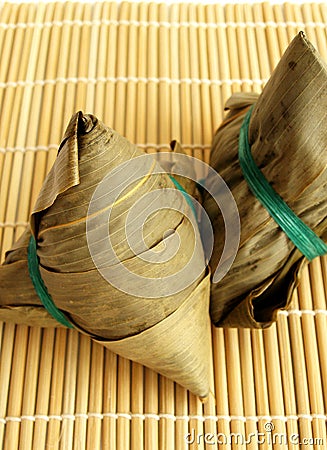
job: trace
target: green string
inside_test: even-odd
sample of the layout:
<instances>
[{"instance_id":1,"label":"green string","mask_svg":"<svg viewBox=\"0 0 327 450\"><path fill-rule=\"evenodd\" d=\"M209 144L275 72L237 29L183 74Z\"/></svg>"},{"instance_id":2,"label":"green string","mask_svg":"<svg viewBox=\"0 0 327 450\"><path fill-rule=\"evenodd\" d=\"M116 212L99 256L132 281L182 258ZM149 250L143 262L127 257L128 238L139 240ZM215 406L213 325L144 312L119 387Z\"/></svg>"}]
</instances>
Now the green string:
<instances>
[{"instance_id":1,"label":"green string","mask_svg":"<svg viewBox=\"0 0 327 450\"><path fill-rule=\"evenodd\" d=\"M244 177L253 193L293 243L308 260L311 260L318 256L321 256L327 253L327 245L296 215L276 192L269 183L261 171L257 166L252 156L250 146L248 140L248 131L253 105L245 117L240 131L239 144L239 161Z\"/></svg>"},{"instance_id":2,"label":"green string","mask_svg":"<svg viewBox=\"0 0 327 450\"><path fill-rule=\"evenodd\" d=\"M57 308L48 292L46 287L42 279L39 268L39 260L37 255L36 242L35 238L32 235L29 242L28 251L28 266L29 274L36 292L46 310L50 313L50 315L63 325L69 328L73 328L72 324L68 320L64 314Z\"/></svg>"},{"instance_id":3,"label":"green string","mask_svg":"<svg viewBox=\"0 0 327 450\"><path fill-rule=\"evenodd\" d=\"M187 193L183 187L173 176L169 175L170 178L178 190L181 191L186 201L192 210L193 213L196 219L197 219L197 214L193 203L191 199L191 196Z\"/></svg>"},{"instance_id":4,"label":"green string","mask_svg":"<svg viewBox=\"0 0 327 450\"><path fill-rule=\"evenodd\" d=\"M36 292L46 310L48 311L51 316L55 318L58 322L65 326L69 328L73 328L72 324L68 320L64 314L57 308L48 292L40 273L39 266L39 260L37 255L36 242L35 238L32 235L29 242L28 251L28 266L29 274ZM191 200L189 195L177 180L171 176L170 177L177 189L181 191L196 217L196 211L194 206Z\"/></svg>"}]
</instances>

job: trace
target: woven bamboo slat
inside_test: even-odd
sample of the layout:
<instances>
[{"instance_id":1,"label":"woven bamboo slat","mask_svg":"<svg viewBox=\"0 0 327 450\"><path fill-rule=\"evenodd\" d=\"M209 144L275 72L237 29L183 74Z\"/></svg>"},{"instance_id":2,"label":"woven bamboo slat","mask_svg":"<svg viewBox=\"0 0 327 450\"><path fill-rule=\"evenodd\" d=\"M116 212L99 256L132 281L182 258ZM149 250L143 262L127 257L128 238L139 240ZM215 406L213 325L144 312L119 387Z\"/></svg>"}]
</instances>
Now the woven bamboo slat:
<instances>
[{"instance_id":1,"label":"woven bamboo slat","mask_svg":"<svg viewBox=\"0 0 327 450\"><path fill-rule=\"evenodd\" d=\"M223 105L232 93L240 91L260 93L287 46L301 29L327 61L327 7L325 3L246 4L164 3L103 1L28 4L0 3L0 259L4 260L5 253L25 229L42 184L56 157L58 145L70 116L79 110L97 115L103 122L149 153L165 150L172 139L177 139L186 153L208 162L213 133L223 118ZM267 330L231 329L212 328L211 369L211 392L205 404L184 388L151 370L117 355L74 330L30 327L2 322L0 329L0 448L11 450L57 449L63 450L98 449L115 450L260 449L324 449L327 445L326 427L327 409L327 346L325 337L327 321L327 256L314 260L303 272L289 310L279 313L277 323Z\"/></svg>"}]
</instances>

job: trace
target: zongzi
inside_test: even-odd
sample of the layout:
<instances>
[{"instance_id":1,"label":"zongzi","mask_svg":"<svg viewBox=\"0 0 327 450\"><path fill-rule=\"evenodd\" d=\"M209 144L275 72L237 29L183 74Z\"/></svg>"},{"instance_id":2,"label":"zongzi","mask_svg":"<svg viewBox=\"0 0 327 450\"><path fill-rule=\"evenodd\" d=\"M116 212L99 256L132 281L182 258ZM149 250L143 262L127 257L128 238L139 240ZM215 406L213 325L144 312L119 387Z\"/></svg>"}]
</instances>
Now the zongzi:
<instances>
[{"instance_id":1,"label":"zongzi","mask_svg":"<svg viewBox=\"0 0 327 450\"><path fill-rule=\"evenodd\" d=\"M287 308L303 265L314 257L326 253L327 223L327 125L327 66L302 32L293 39L260 95L253 93L234 94L226 103L227 116L215 134L212 145L210 165L224 178L237 203L241 222L241 238L237 255L227 275L218 283L213 283L211 287L211 318L217 326L265 327L275 320L278 308ZM213 254L210 263L213 272L217 265L224 245L223 218L215 204L209 196L205 196L204 205L213 223L215 238Z\"/></svg>"},{"instance_id":2,"label":"zongzi","mask_svg":"<svg viewBox=\"0 0 327 450\"><path fill-rule=\"evenodd\" d=\"M163 171L153 155L147 155L93 116L78 112L72 117L58 151L57 158L44 183L31 215L29 226L21 237L7 253L5 261L0 267L0 319L39 326L66 326L78 329L117 353L147 366L179 383L201 397L208 396L210 359L209 278L205 264L202 245L187 214L190 209L184 197L184 188L178 189L169 175ZM194 190L188 183L185 189ZM184 268L191 261L191 266Z\"/></svg>"}]
</instances>

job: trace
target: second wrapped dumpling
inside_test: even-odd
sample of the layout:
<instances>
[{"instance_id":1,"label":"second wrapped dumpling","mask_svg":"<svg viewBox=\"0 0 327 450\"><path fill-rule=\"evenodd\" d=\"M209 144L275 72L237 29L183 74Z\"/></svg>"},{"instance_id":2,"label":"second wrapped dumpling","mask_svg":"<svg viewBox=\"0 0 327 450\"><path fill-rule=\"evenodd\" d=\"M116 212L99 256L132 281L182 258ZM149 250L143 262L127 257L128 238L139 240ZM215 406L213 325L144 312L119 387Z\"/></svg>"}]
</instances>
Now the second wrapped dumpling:
<instances>
[{"instance_id":1,"label":"second wrapped dumpling","mask_svg":"<svg viewBox=\"0 0 327 450\"><path fill-rule=\"evenodd\" d=\"M327 125L327 69L325 63L303 33L299 33L293 40L283 56L261 94L247 93L234 94L226 103L227 116L215 134L212 145L210 164L225 180L237 203L241 224L241 237L238 252L229 272L218 284L213 283L211 289L211 317L217 326L267 327L276 317L277 310L288 306L301 269L305 263L315 257L326 253L327 225ZM210 264L213 272L216 268L224 245L224 223L222 215L210 197L206 196L204 205L214 225L215 239L214 249Z\"/></svg>"}]
</instances>

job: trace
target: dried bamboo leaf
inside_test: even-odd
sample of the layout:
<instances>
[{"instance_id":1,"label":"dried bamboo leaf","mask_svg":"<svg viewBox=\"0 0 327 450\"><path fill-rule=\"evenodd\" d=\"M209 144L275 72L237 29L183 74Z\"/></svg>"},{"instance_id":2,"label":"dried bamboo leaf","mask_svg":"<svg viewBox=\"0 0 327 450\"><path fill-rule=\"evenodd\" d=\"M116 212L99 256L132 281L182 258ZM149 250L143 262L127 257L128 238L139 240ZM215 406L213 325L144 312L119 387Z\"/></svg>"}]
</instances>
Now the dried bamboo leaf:
<instances>
[{"instance_id":1,"label":"dried bamboo leaf","mask_svg":"<svg viewBox=\"0 0 327 450\"><path fill-rule=\"evenodd\" d=\"M107 127L95 117L79 112L72 117L58 151L58 156L44 183L31 215L30 225L23 235L7 253L5 262L0 268L0 319L42 326L60 326L44 309L31 281L28 270L28 246L31 236L35 236L41 276L54 303L76 328L120 354L154 369L203 397L209 392L209 353L203 350L203 345L210 340L209 299L209 277L206 273L203 249L185 212L185 200L167 173L155 170L158 166L156 159L150 155L137 167L146 174L138 179L128 178L133 174L131 169L125 171L125 164L145 154L113 130ZM126 227L130 211L134 204L153 192L165 193L169 187L172 207L168 208L162 195L153 201L155 209L141 224L142 239L132 249ZM123 276L119 264L104 251L103 234L110 237L112 249L126 271L140 277L139 287L147 292L146 285L152 279L158 280L160 288L156 295L132 295L134 284L126 279L122 290L105 278L99 268L115 275L118 283ZM106 203L106 207L92 212L90 208L98 188L105 180L103 197L117 191L119 195L113 203ZM193 256L195 261L187 272L196 274L181 290L180 284L184 268ZM171 256L159 264L151 262L150 256L157 252ZM99 251L101 263L96 263L89 244L91 237ZM195 183L187 181L183 187L192 195L195 190ZM176 235L179 239L179 247L172 253ZM97 228L88 229L88 220L93 220ZM106 215L110 209L110 221Z\"/></svg>"},{"instance_id":2,"label":"dried bamboo leaf","mask_svg":"<svg viewBox=\"0 0 327 450\"><path fill-rule=\"evenodd\" d=\"M255 104L250 121L248 136L252 155L257 165L275 190L298 216L321 237L326 240L327 230L326 220L327 214L326 188L327 184L327 126L327 72L326 65L303 33L299 33L290 44L260 96L256 94L235 94L226 102L227 118L218 129L213 139L210 164L226 181L233 194L238 206L242 227L240 245L236 258L228 274L217 284L211 286L211 315L215 325L224 326L265 327L275 320L278 308L287 308L305 260L301 254L249 189L241 170L238 158L238 144L240 128L250 105ZM204 200L204 206L212 220L215 232L215 243L211 263L213 271L217 265L224 243L223 220L213 201L207 195Z\"/></svg>"}]
</instances>

